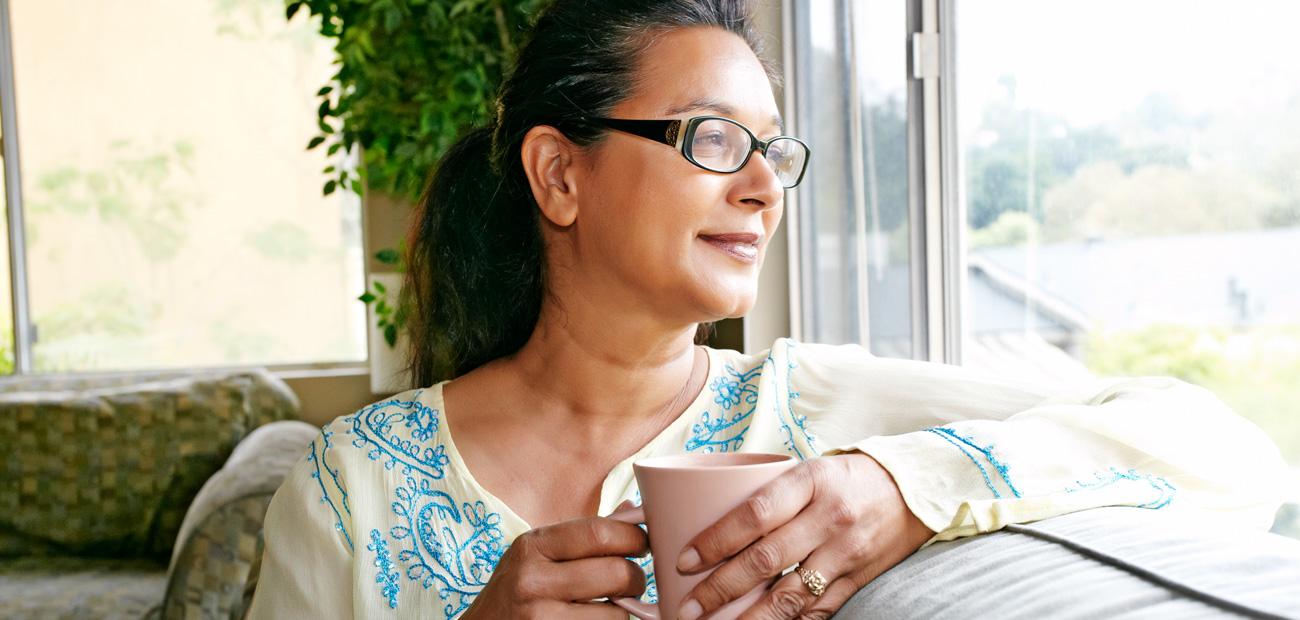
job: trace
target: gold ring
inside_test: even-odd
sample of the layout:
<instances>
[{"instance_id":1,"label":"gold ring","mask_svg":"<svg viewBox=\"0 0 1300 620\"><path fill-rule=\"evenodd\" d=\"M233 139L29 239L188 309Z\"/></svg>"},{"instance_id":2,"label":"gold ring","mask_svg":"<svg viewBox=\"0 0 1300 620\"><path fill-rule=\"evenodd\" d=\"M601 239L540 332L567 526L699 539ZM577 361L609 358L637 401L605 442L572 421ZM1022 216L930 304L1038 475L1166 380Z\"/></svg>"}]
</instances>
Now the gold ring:
<instances>
[{"instance_id":1,"label":"gold ring","mask_svg":"<svg viewBox=\"0 0 1300 620\"><path fill-rule=\"evenodd\" d=\"M828 581L819 571L806 569L800 565L796 565L795 571L797 572L806 588L816 597L820 597L825 591Z\"/></svg>"}]
</instances>

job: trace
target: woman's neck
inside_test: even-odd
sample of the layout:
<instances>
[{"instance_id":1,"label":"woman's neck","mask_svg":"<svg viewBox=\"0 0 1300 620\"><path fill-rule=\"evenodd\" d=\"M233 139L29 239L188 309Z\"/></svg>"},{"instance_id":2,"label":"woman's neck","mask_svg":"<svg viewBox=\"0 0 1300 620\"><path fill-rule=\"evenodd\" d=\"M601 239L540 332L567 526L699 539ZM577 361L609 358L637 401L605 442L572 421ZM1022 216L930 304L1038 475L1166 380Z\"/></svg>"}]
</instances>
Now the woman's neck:
<instances>
[{"instance_id":1,"label":"woman's neck","mask_svg":"<svg viewBox=\"0 0 1300 620\"><path fill-rule=\"evenodd\" d=\"M694 346L695 325L674 329L634 329L627 324L550 319L545 309L535 331L522 349L503 362L537 398L538 405L556 415L582 421L590 427L623 426L636 421L647 421L667 415L674 419L700 390L691 388L707 373L707 357Z\"/></svg>"}]
</instances>

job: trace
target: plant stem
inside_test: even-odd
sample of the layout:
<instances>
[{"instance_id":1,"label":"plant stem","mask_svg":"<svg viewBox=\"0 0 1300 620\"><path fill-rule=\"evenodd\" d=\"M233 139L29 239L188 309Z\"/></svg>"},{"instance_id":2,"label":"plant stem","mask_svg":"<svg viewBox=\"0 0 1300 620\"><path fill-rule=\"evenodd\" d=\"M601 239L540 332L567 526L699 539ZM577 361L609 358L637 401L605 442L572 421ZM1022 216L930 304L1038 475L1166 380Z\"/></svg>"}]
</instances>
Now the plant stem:
<instances>
[{"instance_id":1,"label":"plant stem","mask_svg":"<svg viewBox=\"0 0 1300 620\"><path fill-rule=\"evenodd\" d=\"M510 38L503 8L501 4L500 0L493 0L493 9L499 36L501 40L502 49L505 53L506 58L512 58L514 54L514 48Z\"/></svg>"}]
</instances>

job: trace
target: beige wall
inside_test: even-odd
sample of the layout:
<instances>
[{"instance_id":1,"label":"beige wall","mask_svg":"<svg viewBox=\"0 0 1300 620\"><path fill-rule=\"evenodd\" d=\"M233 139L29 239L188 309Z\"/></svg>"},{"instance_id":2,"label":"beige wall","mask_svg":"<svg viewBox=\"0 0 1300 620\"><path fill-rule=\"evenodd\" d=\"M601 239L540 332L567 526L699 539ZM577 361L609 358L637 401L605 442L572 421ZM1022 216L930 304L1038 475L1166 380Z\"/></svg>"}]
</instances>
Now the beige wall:
<instances>
[{"instance_id":1,"label":"beige wall","mask_svg":"<svg viewBox=\"0 0 1300 620\"><path fill-rule=\"evenodd\" d=\"M289 386L298 396L301 402L303 419L317 425L323 425L338 417L352 413L364 406L379 399L381 395L371 394L368 374L362 371L316 375L291 374L285 373L281 375Z\"/></svg>"}]
</instances>

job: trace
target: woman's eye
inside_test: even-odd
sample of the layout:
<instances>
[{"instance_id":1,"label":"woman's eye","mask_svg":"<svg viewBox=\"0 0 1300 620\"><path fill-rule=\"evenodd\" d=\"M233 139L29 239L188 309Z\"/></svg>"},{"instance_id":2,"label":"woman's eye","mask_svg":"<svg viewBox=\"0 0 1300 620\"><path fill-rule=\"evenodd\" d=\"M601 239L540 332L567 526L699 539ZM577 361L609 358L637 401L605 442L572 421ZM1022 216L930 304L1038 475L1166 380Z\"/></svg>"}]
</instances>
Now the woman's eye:
<instances>
[{"instance_id":1,"label":"woman's eye","mask_svg":"<svg viewBox=\"0 0 1300 620\"><path fill-rule=\"evenodd\" d=\"M710 132L702 135L698 134L695 136L694 143L696 147L725 147L727 143L726 136L721 132Z\"/></svg>"}]
</instances>

